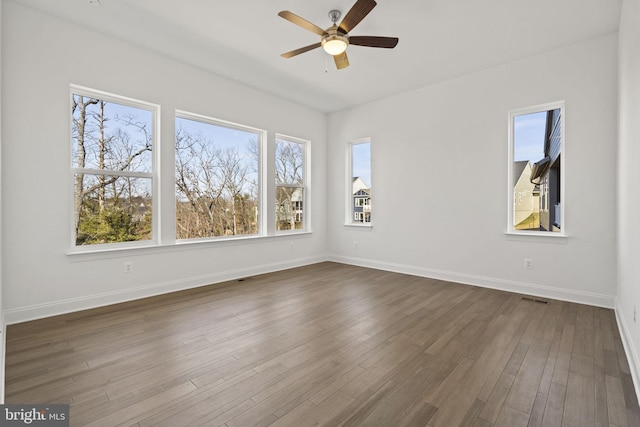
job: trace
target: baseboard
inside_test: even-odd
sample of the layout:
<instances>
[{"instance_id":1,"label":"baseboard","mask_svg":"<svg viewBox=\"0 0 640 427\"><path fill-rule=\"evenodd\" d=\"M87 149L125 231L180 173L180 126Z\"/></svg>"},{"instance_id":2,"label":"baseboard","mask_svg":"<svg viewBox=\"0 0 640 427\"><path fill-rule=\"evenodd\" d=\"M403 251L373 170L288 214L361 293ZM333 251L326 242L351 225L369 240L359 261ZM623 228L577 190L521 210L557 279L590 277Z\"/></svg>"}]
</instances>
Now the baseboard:
<instances>
[{"instance_id":1,"label":"baseboard","mask_svg":"<svg viewBox=\"0 0 640 427\"><path fill-rule=\"evenodd\" d=\"M317 263L327 261L326 255L306 258L296 259L278 263L255 265L250 267L217 273L158 283L151 284L134 288L64 300L12 309L4 310L4 325L14 324L109 305L184 290L251 276L289 269Z\"/></svg>"},{"instance_id":2,"label":"baseboard","mask_svg":"<svg viewBox=\"0 0 640 427\"><path fill-rule=\"evenodd\" d=\"M640 360L632 339L629 333L629 328L624 317L621 306L618 299L616 299L616 305L615 310L616 318L624 350L627 358L636 394L640 402L640 386L639 388L640 373L638 369L640 366Z\"/></svg>"},{"instance_id":3,"label":"baseboard","mask_svg":"<svg viewBox=\"0 0 640 427\"><path fill-rule=\"evenodd\" d=\"M254 275L267 273L328 261L430 278L536 296L615 309L615 297L606 295L564 289L480 276L413 266L409 265L376 261L358 258L330 255L291 260L282 263L263 264L235 270L165 282L151 284L134 288L35 305L5 310L3 314L4 319L3 326L88 309L184 290Z\"/></svg>"},{"instance_id":4,"label":"baseboard","mask_svg":"<svg viewBox=\"0 0 640 427\"><path fill-rule=\"evenodd\" d=\"M474 275L426 268L401 264L376 261L365 259L333 255L328 256L329 261L406 274L464 284L512 292L522 294L584 304L612 309L615 308L615 296L606 295L532 284Z\"/></svg>"}]
</instances>

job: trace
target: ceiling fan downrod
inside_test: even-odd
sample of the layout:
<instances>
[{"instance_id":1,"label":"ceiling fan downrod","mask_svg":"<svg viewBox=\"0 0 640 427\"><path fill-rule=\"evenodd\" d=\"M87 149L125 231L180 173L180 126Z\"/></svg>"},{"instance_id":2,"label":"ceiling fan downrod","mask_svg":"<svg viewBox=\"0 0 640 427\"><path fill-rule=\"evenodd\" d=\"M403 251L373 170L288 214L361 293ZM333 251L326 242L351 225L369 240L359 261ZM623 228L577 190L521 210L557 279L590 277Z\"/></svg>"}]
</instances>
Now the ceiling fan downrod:
<instances>
[{"instance_id":1,"label":"ceiling fan downrod","mask_svg":"<svg viewBox=\"0 0 640 427\"><path fill-rule=\"evenodd\" d=\"M328 15L331 21L334 25L338 22L341 16L341 12L338 10L332 10L330 11L329 11Z\"/></svg>"}]
</instances>

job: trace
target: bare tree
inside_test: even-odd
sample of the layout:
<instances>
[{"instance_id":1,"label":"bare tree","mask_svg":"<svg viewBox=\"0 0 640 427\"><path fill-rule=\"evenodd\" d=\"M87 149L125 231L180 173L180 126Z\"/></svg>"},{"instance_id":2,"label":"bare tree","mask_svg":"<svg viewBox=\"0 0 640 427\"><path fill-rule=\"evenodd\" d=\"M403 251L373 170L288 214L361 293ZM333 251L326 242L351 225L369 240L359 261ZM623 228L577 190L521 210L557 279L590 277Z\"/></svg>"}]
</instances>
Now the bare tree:
<instances>
[{"instance_id":1,"label":"bare tree","mask_svg":"<svg viewBox=\"0 0 640 427\"><path fill-rule=\"evenodd\" d=\"M221 155L220 150L211 148L209 143L200 136L194 136L179 128L176 133L176 167L177 209L178 238L189 238L219 235L221 228L217 223L216 212L220 210L220 200L224 189L223 182L219 179L215 169ZM184 204L188 203L189 209Z\"/></svg>"},{"instance_id":2,"label":"bare tree","mask_svg":"<svg viewBox=\"0 0 640 427\"><path fill-rule=\"evenodd\" d=\"M75 167L84 169L86 161L85 137L87 121L87 106L97 104L99 100L91 98L85 98L82 96L73 96L72 110L74 138L76 142L74 149L75 153ZM75 233L77 236L80 220L82 202L85 196L84 185L84 174L78 172L75 177L74 212Z\"/></svg>"},{"instance_id":3,"label":"bare tree","mask_svg":"<svg viewBox=\"0 0 640 427\"><path fill-rule=\"evenodd\" d=\"M276 182L279 184L303 184L303 162L304 158L303 154L302 145L298 143L293 143L286 141L276 143Z\"/></svg>"},{"instance_id":4,"label":"bare tree","mask_svg":"<svg viewBox=\"0 0 640 427\"><path fill-rule=\"evenodd\" d=\"M213 141L201 135L194 135L179 127L176 132L176 234L179 239L255 233L257 229L255 215L257 200L255 192L257 184L252 173L254 162L246 160L237 148L221 148Z\"/></svg>"},{"instance_id":5,"label":"bare tree","mask_svg":"<svg viewBox=\"0 0 640 427\"><path fill-rule=\"evenodd\" d=\"M74 167L76 167L74 204L76 241L79 243L80 229L84 216L86 221L92 220L97 215L105 215L108 203L112 208L118 207L122 196L126 194L128 213L130 218L136 209L132 195L137 193L135 186L136 178L113 175L109 175L109 171L121 171L136 170L136 166L142 163L143 154L152 151L152 135L144 121L137 121L131 116L123 118L115 117L114 126L109 126L110 119L104 110L108 102L98 99L74 95L72 106L74 149ZM122 235L122 231L112 230L112 236L105 237L109 241L118 241L122 238L131 238ZM142 139L132 140L126 129L134 129L143 135ZM88 200L95 200L97 204L97 213L92 213ZM98 231L87 240L93 243L98 243ZM91 173L86 170L104 171L104 173ZM109 234L109 227L102 227L107 229L103 234Z\"/></svg>"},{"instance_id":6,"label":"bare tree","mask_svg":"<svg viewBox=\"0 0 640 427\"><path fill-rule=\"evenodd\" d=\"M275 153L276 171L276 180L277 228L295 229L297 220L296 213L302 200L294 200L294 198L301 198L301 190L300 188L303 184L304 162L303 145L298 143L287 141L277 141Z\"/></svg>"}]
</instances>

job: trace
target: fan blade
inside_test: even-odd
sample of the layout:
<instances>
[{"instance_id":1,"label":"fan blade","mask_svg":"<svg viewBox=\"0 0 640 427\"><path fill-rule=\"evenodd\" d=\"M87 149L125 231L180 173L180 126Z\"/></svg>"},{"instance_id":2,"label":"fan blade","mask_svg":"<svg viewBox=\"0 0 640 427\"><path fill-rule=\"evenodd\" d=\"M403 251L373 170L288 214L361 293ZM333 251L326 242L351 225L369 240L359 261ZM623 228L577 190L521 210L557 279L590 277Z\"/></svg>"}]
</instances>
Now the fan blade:
<instances>
[{"instance_id":1,"label":"fan blade","mask_svg":"<svg viewBox=\"0 0 640 427\"><path fill-rule=\"evenodd\" d=\"M340 24L339 29L346 34L355 28L377 4L374 0L358 0L354 5L347 13Z\"/></svg>"},{"instance_id":2,"label":"fan blade","mask_svg":"<svg viewBox=\"0 0 640 427\"><path fill-rule=\"evenodd\" d=\"M353 36L349 38L349 44L369 47L384 48L394 48L398 43L399 39L396 37L389 37L367 36Z\"/></svg>"},{"instance_id":3,"label":"fan blade","mask_svg":"<svg viewBox=\"0 0 640 427\"><path fill-rule=\"evenodd\" d=\"M286 58L290 58L308 51L312 50L321 46L321 42L318 42L295 50L281 54L282 57Z\"/></svg>"},{"instance_id":4,"label":"fan blade","mask_svg":"<svg viewBox=\"0 0 640 427\"><path fill-rule=\"evenodd\" d=\"M325 32L323 29L291 12L286 10L278 13L278 17L279 16L307 30L322 36Z\"/></svg>"},{"instance_id":5,"label":"fan blade","mask_svg":"<svg viewBox=\"0 0 640 427\"><path fill-rule=\"evenodd\" d=\"M338 70L343 69L349 66L349 61L347 56L346 51L342 53L337 55L333 55L334 61Z\"/></svg>"}]
</instances>

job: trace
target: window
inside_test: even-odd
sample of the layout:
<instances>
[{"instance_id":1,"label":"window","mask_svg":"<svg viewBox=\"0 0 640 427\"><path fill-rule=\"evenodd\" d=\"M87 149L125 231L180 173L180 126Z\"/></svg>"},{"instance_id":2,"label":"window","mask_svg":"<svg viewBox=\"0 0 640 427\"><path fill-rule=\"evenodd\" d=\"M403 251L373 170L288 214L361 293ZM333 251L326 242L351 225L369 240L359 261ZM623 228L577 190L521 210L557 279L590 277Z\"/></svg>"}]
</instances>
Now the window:
<instances>
[{"instance_id":1,"label":"window","mask_svg":"<svg viewBox=\"0 0 640 427\"><path fill-rule=\"evenodd\" d=\"M153 197L155 182L154 149L158 135L157 128L158 106L139 101L78 87L72 85L71 102L72 148L72 168L74 183L74 246L81 246L155 240L154 212L156 208Z\"/></svg>"},{"instance_id":2,"label":"window","mask_svg":"<svg viewBox=\"0 0 640 427\"><path fill-rule=\"evenodd\" d=\"M564 108L563 103L555 103L516 111L510 114L509 202L509 232L563 235L564 230L563 181L564 162L563 149L563 117Z\"/></svg>"},{"instance_id":3,"label":"window","mask_svg":"<svg viewBox=\"0 0 640 427\"><path fill-rule=\"evenodd\" d=\"M276 194L275 207L276 231L291 230L302 230L306 228L305 221L305 201L308 196L305 190L306 158L308 142L276 134L275 149L275 156Z\"/></svg>"},{"instance_id":4,"label":"window","mask_svg":"<svg viewBox=\"0 0 640 427\"><path fill-rule=\"evenodd\" d=\"M260 220L261 193L260 180L260 161L264 131L179 111L176 118L175 157L176 205L176 239L195 239L256 235L261 233Z\"/></svg>"},{"instance_id":5,"label":"window","mask_svg":"<svg viewBox=\"0 0 640 427\"><path fill-rule=\"evenodd\" d=\"M355 205L356 207L360 207L369 206L370 204L370 198L368 194L362 191L361 194L356 195L355 198Z\"/></svg>"},{"instance_id":6,"label":"window","mask_svg":"<svg viewBox=\"0 0 640 427\"><path fill-rule=\"evenodd\" d=\"M347 218L354 218L346 222L357 225L370 225L371 221L371 144L369 139L352 142L348 146L348 155L349 181L347 185L348 210L347 214Z\"/></svg>"}]
</instances>

